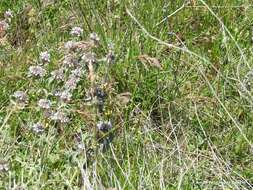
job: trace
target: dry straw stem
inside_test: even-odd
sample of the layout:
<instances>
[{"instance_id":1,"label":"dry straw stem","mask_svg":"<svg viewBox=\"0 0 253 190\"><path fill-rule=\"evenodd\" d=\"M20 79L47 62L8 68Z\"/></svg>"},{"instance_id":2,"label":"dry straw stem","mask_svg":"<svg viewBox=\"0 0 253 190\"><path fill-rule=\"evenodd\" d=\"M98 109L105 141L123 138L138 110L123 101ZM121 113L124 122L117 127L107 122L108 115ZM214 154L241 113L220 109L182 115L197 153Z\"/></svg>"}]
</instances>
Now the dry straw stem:
<instances>
[{"instance_id":1,"label":"dry straw stem","mask_svg":"<svg viewBox=\"0 0 253 190\"><path fill-rule=\"evenodd\" d=\"M170 44L150 34L141 24L131 13L126 7L126 11L127 13L131 18L141 29L147 36L162 45L164 45L170 48L173 48L180 51L187 53L192 56L201 60L207 63L212 66L212 64L210 61L194 52L191 51L187 48L186 47L182 48L172 44ZM226 113L231 120L239 131L244 139L249 144L252 149L253 147L253 146L249 139L247 137L238 123L235 118L231 115L226 107L219 98L211 84L208 79L205 75L203 71L199 66L198 69L199 72L205 80L211 91ZM237 45L238 49L242 50L241 49L236 41L234 40ZM245 56L241 56L245 59L246 59ZM215 18L219 18L216 16L215 14ZM230 32L228 31L231 36L230 37L232 36ZM242 51L240 51L242 55L243 55ZM220 18L219 21L221 22ZM223 24L222 24L223 26L225 25Z\"/></svg>"},{"instance_id":2,"label":"dry straw stem","mask_svg":"<svg viewBox=\"0 0 253 190\"><path fill-rule=\"evenodd\" d=\"M162 20L158 23L155 25L158 26L167 20L167 19L176 14L184 8L186 8L184 7L190 3L188 2L186 3L185 3L179 8L175 11L169 15L167 16Z\"/></svg>"},{"instance_id":3,"label":"dry straw stem","mask_svg":"<svg viewBox=\"0 0 253 190\"><path fill-rule=\"evenodd\" d=\"M93 64L90 60L88 63L89 77L89 78L91 85L91 93L93 97L94 91L95 77L94 69Z\"/></svg>"}]
</instances>

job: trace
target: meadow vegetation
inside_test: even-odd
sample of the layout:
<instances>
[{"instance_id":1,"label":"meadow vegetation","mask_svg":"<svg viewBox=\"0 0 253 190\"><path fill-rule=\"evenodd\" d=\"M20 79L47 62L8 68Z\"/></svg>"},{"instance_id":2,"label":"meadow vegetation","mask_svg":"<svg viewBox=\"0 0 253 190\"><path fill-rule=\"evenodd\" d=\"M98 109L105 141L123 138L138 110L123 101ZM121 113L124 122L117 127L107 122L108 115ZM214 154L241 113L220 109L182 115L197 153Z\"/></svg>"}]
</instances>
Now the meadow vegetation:
<instances>
[{"instance_id":1,"label":"meadow vegetation","mask_svg":"<svg viewBox=\"0 0 253 190\"><path fill-rule=\"evenodd\" d=\"M253 61L253 3L249 0L123 0L0 0L0 189L24 190L29 189L110 190L133 189L158 190L172 189L195 190L201 189L248 190L253 189Z\"/></svg>"}]
</instances>

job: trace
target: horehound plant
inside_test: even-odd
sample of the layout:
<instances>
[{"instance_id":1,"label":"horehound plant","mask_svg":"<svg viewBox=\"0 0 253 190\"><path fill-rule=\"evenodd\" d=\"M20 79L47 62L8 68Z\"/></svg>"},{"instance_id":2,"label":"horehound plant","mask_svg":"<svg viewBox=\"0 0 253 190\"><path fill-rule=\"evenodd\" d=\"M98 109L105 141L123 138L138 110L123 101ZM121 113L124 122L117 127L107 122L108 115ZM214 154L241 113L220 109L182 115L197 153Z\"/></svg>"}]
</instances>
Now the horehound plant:
<instances>
[{"instance_id":1,"label":"horehound plant","mask_svg":"<svg viewBox=\"0 0 253 190\"><path fill-rule=\"evenodd\" d=\"M110 87L107 75L109 66L114 63L114 51L111 42L108 46L108 54L101 58L96 55L95 51L100 49L100 39L96 33L92 33L87 40L81 40L83 33L82 27L73 27L70 33L72 38L59 48L62 53L62 57L57 63L57 68L51 71L48 67L52 66L50 50L46 50L40 53L39 58L34 64L30 66L27 73L27 77L35 84L36 88L19 90L14 93L11 100L17 109L25 110L30 109L35 111L42 115L41 119L29 121L27 124L32 132L40 136L54 126L58 130L58 135L62 135L65 129L71 122L73 117L80 115L87 123L87 125L90 129L90 136L94 136L91 141L83 142L83 130L77 131L75 137L76 147L78 151L82 156L84 160L82 167L87 169L88 163L92 163L92 154L98 151L105 151L112 140L112 122L110 116L104 110L104 106L107 96L110 92ZM97 72L101 65L106 68L104 72ZM81 92L84 94L80 97L76 98ZM82 107L76 104L81 102ZM89 85L85 86L86 82ZM46 88L39 88L43 86ZM81 174L83 173L81 168Z\"/></svg>"}]
</instances>

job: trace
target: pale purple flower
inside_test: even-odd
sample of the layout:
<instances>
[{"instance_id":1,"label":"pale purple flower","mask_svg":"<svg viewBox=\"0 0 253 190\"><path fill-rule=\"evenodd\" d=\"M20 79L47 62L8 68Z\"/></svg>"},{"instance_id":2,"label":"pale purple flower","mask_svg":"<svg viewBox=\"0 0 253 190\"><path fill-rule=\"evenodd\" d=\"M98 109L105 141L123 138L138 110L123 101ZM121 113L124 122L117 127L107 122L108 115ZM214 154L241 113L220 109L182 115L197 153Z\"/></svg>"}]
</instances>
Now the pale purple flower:
<instances>
[{"instance_id":1,"label":"pale purple flower","mask_svg":"<svg viewBox=\"0 0 253 190\"><path fill-rule=\"evenodd\" d=\"M65 91L55 93L55 96L59 97L63 102L66 102L71 100L72 94L67 90L63 90Z\"/></svg>"},{"instance_id":2,"label":"pale purple flower","mask_svg":"<svg viewBox=\"0 0 253 190\"><path fill-rule=\"evenodd\" d=\"M7 18L13 18L13 14L11 10L9 9L5 12L4 17Z\"/></svg>"},{"instance_id":3,"label":"pale purple flower","mask_svg":"<svg viewBox=\"0 0 253 190\"><path fill-rule=\"evenodd\" d=\"M51 117L51 119L57 122L64 123L70 122L69 121L69 119L65 113L61 111L56 111L58 112L53 113Z\"/></svg>"},{"instance_id":4,"label":"pale purple flower","mask_svg":"<svg viewBox=\"0 0 253 190\"><path fill-rule=\"evenodd\" d=\"M80 78L76 77L71 77L66 81L65 86L65 88L68 90L72 90L76 89L77 85L78 81L79 83Z\"/></svg>"},{"instance_id":5,"label":"pale purple flower","mask_svg":"<svg viewBox=\"0 0 253 190\"><path fill-rule=\"evenodd\" d=\"M64 58L63 63L62 61L63 66L69 68L74 67L78 65L78 60L73 57L72 55L66 55Z\"/></svg>"},{"instance_id":6,"label":"pale purple flower","mask_svg":"<svg viewBox=\"0 0 253 190\"><path fill-rule=\"evenodd\" d=\"M89 53L85 53L82 57L82 61L83 60L88 63L96 63L96 54L92 52L87 52Z\"/></svg>"},{"instance_id":7,"label":"pale purple flower","mask_svg":"<svg viewBox=\"0 0 253 190\"><path fill-rule=\"evenodd\" d=\"M9 28L9 24L7 22L3 20L4 21L0 21L0 28L4 31L8 30Z\"/></svg>"},{"instance_id":8,"label":"pale purple flower","mask_svg":"<svg viewBox=\"0 0 253 190\"><path fill-rule=\"evenodd\" d=\"M83 29L79 27L73 27L70 33L70 34L74 36L79 36L77 37L81 36L82 32L83 34Z\"/></svg>"},{"instance_id":9,"label":"pale purple flower","mask_svg":"<svg viewBox=\"0 0 253 190\"><path fill-rule=\"evenodd\" d=\"M96 43L98 43L100 40L99 36L94 32L90 34L90 39Z\"/></svg>"},{"instance_id":10,"label":"pale purple flower","mask_svg":"<svg viewBox=\"0 0 253 190\"><path fill-rule=\"evenodd\" d=\"M13 95L15 99L16 99L18 103L27 103L28 101L28 97L26 93L22 91L16 91Z\"/></svg>"},{"instance_id":11,"label":"pale purple flower","mask_svg":"<svg viewBox=\"0 0 253 190\"><path fill-rule=\"evenodd\" d=\"M77 46L77 42L73 41L69 41L64 44L64 48L68 50L75 50Z\"/></svg>"},{"instance_id":12,"label":"pale purple flower","mask_svg":"<svg viewBox=\"0 0 253 190\"><path fill-rule=\"evenodd\" d=\"M59 69L51 72L52 78L56 80L63 80L64 78L64 72L62 68Z\"/></svg>"},{"instance_id":13,"label":"pale purple flower","mask_svg":"<svg viewBox=\"0 0 253 190\"><path fill-rule=\"evenodd\" d=\"M40 55L40 60L44 63L49 63L50 61L50 55L46 50L45 52L41 52Z\"/></svg>"},{"instance_id":14,"label":"pale purple flower","mask_svg":"<svg viewBox=\"0 0 253 190\"><path fill-rule=\"evenodd\" d=\"M46 70L44 69L40 66L30 66L29 69L29 76L33 76L31 75L38 77L44 77L46 74Z\"/></svg>"},{"instance_id":15,"label":"pale purple flower","mask_svg":"<svg viewBox=\"0 0 253 190\"><path fill-rule=\"evenodd\" d=\"M49 118L50 118L52 114L52 110L50 109L44 109L43 112L44 117L48 119Z\"/></svg>"},{"instance_id":16,"label":"pale purple flower","mask_svg":"<svg viewBox=\"0 0 253 190\"><path fill-rule=\"evenodd\" d=\"M38 123L33 124L32 127L32 131L37 134L42 134L44 132L44 128L42 124L38 122Z\"/></svg>"},{"instance_id":17,"label":"pale purple flower","mask_svg":"<svg viewBox=\"0 0 253 190\"><path fill-rule=\"evenodd\" d=\"M81 77L82 76L84 72L80 66L79 68L77 68L71 71L71 77L73 74L73 78L74 76L77 77Z\"/></svg>"},{"instance_id":18,"label":"pale purple flower","mask_svg":"<svg viewBox=\"0 0 253 190\"><path fill-rule=\"evenodd\" d=\"M50 109L51 105L51 102L49 100L45 99L40 99L38 102L38 106L41 108L46 109Z\"/></svg>"}]
</instances>

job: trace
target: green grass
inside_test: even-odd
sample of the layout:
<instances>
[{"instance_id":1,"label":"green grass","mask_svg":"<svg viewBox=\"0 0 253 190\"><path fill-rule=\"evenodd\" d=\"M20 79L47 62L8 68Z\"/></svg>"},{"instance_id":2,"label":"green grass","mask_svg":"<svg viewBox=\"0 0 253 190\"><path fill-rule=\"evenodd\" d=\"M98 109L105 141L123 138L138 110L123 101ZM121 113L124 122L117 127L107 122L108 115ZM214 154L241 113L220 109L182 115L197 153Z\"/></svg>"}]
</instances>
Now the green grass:
<instances>
[{"instance_id":1,"label":"green grass","mask_svg":"<svg viewBox=\"0 0 253 190\"><path fill-rule=\"evenodd\" d=\"M161 20L181 7L185 1L141 0L137 1L125 0L118 1L82 0L43 1L54 3L45 5L40 0L0 0L0 19L8 8L15 14L4 42L0 44L0 160L8 163L9 171L0 171L0 189L17 189L22 187L26 189L119 189L187 189L191 190L204 189L253 189L253 122L252 111L253 101L252 90L249 86L245 91L246 81L252 85L253 77L249 75L252 65L252 39L253 9L251 1L227 0L191 1L182 9L157 26ZM98 114L95 106L85 105L84 97L91 85L87 75L81 81L73 96L74 102L66 106L71 118L71 122L63 126L47 121L35 102L45 94L38 89L47 89L48 93L55 89L57 84L49 84L48 80L33 80L27 77L28 67L37 62L40 52L47 50L51 53L51 61L47 68L50 72L59 66L64 53L58 48L65 42L71 39L69 32L73 26L81 26L84 31L82 39L86 39L92 31L100 36L100 46L95 51L100 58L108 52L107 44L114 42L116 59L113 65L100 64L96 71L96 86L105 86L107 94L104 114ZM113 128L109 135L114 135L113 140L104 152L100 147L99 138L100 132L96 130L96 123L101 119L112 121ZM13 105L11 95L18 90L28 91L30 105L21 110ZM162 69L143 64L137 57L144 54L157 58L162 63ZM47 126L42 136L31 133L30 124L41 120ZM75 136L80 133L86 151L78 152ZM116 97L125 92L131 92L130 101L125 105ZM168 47L170 43L182 49ZM82 168L88 162L87 169Z\"/></svg>"}]
</instances>

